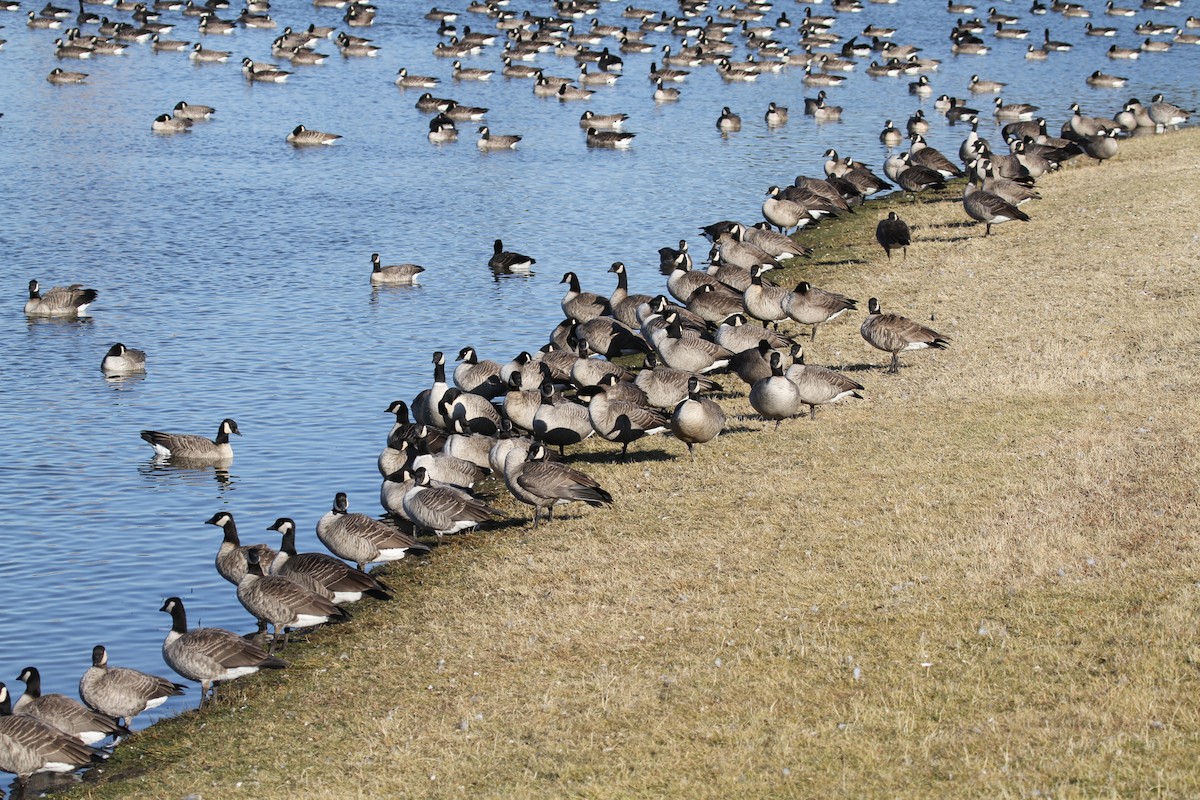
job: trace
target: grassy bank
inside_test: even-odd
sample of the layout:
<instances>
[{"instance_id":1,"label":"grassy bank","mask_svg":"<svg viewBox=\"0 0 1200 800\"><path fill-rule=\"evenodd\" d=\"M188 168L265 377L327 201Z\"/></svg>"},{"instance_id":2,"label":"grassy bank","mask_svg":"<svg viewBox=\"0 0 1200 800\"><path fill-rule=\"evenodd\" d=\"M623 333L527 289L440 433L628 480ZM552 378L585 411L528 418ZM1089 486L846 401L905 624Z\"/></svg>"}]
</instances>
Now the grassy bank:
<instances>
[{"instance_id":1,"label":"grassy bank","mask_svg":"<svg viewBox=\"0 0 1200 800\"><path fill-rule=\"evenodd\" d=\"M875 207L817 238L817 257L779 282L800 277L929 323L953 340L948 351L907 354L899 376L883 375L888 356L863 343L856 318L825 325L808 352L810 362L842 366L867 386L866 399L764 431L741 392L724 402L739 418L692 462L677 441L639 442L628 466L588 453L579 460L617 499L612 510L579 509L535 531L517 524L458 538L422 563L405 562L386 571L399 600L356 608L356 620L289 649L290 670L224 685L216 706L160 723L133 738L73 796L94 798L476 796L503 797L1026 796L1195 796L1200 793L1200 589L1197 551L1200 358L1196 182L1200 174L1200 130L1124 143L1120 157L1101 166L1081 165L1044 180L1029 223L1003 225L985 239L955 201L896 205L916 236L907 260L887 261L874 241Z\"/></svg>"}]
</instances>

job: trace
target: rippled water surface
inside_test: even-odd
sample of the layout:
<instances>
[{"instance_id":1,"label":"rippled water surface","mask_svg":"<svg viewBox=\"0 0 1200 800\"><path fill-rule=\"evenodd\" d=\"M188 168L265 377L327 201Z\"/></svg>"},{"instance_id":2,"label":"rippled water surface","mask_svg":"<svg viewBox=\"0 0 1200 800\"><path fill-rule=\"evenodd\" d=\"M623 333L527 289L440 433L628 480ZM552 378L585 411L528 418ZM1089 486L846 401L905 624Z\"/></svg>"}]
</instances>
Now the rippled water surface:
<instances>
[{"instance_id":1,"label":"rippled water surface","mask_svg":"<svg viewBox=\"0 0 1200 800\"><path fill-rule=\"evenodd\" d=\"M348 492L354 510L378 513L376 458L390 424L383 408L429 385L431 352L473 344L484 358L503 360L539 346L560 318L561 274L574 269L588 290L611 291L610 262L627 263L633 291L658 291L657 249L686 237L699 254L708 252L697 226L728 217L756 221L766 187L820 172L827 147L879 167L886 154L877 137L885 117L902 122L922 106L933 121L930 144L954 153L963 134L906 89L912 78L871 78L859 70L829 100L845 107L844 121L819 125L800 114L808 88L798 67L745 84L726 84L711 67L693 67L679 103L655 106L646 72L660 54L625 56L625 76L583 104L536 98L527 80L454 83L449 60L432 57L437 27L409 4L381 5L374 27L351 29L383 48L376 59L342 59L331 41L317 48L333 56L325 66L298 66L285 85L248 84L237 65L243 56L268 60L273 31L240 29L232 36L205 36L205 46L234 52L228 64L195 65L182 53L154 53L142 43L121 56L59 62L52 53L57 32L28 29L23 14L39 4L26 0L20 13L0 12L0 196L0 270L8 299L0 306L0 435L1 441L0 679L10 684L24 665L40 666L46 690L73 694L95 643L107 644L113 663L169 674L158 651L169 619L157 611L165 595L183 596L191 623L246 629L253 623L211 564L221 533L203 522L221 508L234 513L245 541L279 542L263 530L279 515L297 518L301 550L317 547L312 527L338 490ZM1077 100L1088 114L1113 114L1127 98L1162 92L1185 108L1200 105L1200 47L1183 45L1130 62L1104 58L1109 45L1137 46L1133 25L1147 19L1180 25L1200 4L1112 19L1092 0L1093 24L1119 27L1116 39L1083 36L1085 19L1030 15L1026 3L1000 3L1040 40L1044 28L1077 46L1042 63L1025 60L1026 41L996 41L989 56L951 56L947 35L954 19L941 3L905 0L839 16L833 31L848 38L869 23L899 28L896 39L944 62L930 77L936 93L964 96L970 74L1010 83L1004 99L1035 103L1056 130ZM426 141L428 116L413 108L419 90L399 91L392 80L399 67L444 78L435 94L486 107L492 131L525 136L516 152L480 154L469 122L457 144L435 147ZM229 476L158 466L137 433L144 428L213 435L222 417L234 417L243 432ZM101 292L87 320L31 321L20 312L31 277L47 286L79 281ZM629 152L587 150L578 119L584 109L628 113L637 139ZM371 252L428 267L418 288L376 291L368 285ZM145 379L108 382L97 369L104 351L117 340L150 353ZM174 137L151 134L149 122L181 100L216 106L217 118ZM538 259L535 276L495 278L486 265L495 238ZM339 11L283 0L271 10L281 26L342 25ZM283 140L299 124L345 136L335 147L297 150ZM1129 77L1125 89L1089 89L1083 78L1096 69ZM85 86L52 86L44 78L56 66L91 74ZM714 124L723 104L744 116L742 132L722 137ZM790 124L768 131L761 117L770 101L792 108ZM575 75L574 61L544 53L536 63L551 74ZM164 12L178 26L167 38L199 40L195 19ZM198 701L194 691L137 721L142 725ZM499 70L499 44L463 62ZM805 7L788 0L768 14L800 21ZM609 2L595 16L620 25L623 2ZM464 13L455 24L490 31L487 17ZM548 14L549 4L513 1L511 10ZM797 27L776 36L796 50ZM652 33L650 42L677 44L669 33ZM989 114L980 132L999 138ZM463 12L465 0L441 4Z\"/></svg>"}]
</instances>

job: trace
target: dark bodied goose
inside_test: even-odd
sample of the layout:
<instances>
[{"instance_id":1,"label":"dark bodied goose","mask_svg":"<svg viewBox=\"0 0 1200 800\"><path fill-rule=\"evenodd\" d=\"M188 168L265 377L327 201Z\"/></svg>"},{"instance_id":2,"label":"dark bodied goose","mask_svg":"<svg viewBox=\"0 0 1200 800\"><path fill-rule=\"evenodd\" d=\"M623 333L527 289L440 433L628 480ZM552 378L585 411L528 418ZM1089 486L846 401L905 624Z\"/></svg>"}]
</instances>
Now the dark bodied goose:
<instances>
[{"instance_id":1,"label":"dark bodied goose","mask_svg":"<svg viewBox=\"0 0 1200 800\"><path fill-rule=\"evenodd\" d=\"M689 453L694 460L694 445L706 443L716 438L723 429L727 420L726 415L718 403L700 395L702 379L694 376L688 379L687 396L677 404L670 419L671 430L676 437L687 445Z\"/></svg>"},{"instance_id":2,"label":"dark bodied goose","mask_svg":"<svg viewBox=\"0 0 1200 800\"><path fill-rule=\"evenodd\" d=\"M332 145L343 136L336 134L307 129L304 125L298 125L286 136L286 141L294 146L309 146Z\"/></svg>"},{"instance_id":3,"label":"dark bodied goose","mask_svg":"<svg viewBox=\"0 0 1200 800\"><path fill-rule=\"evenodd\" d=\"M56 286L43 293L37 280L30 280L28 287L29 296L24 308L24 313L29 316L50 317L67 317L85 314L87 307L99 296L95 289L84 288L81 283L68 286Z\"/></svg>"},{"instance_id":4,"label":"dark bodied goose","mask_svg":"<svg viewBox=\"0 0 1200 800\"><path fill-rule=\"evenodd\" d=\"M16 679L26 684L26 690L13 706L14 713L27 715L38 719L79 740L82 744L91 745L108 737L127 736L131 733L126 727L115 722L113 718L90 709L78 701L61 694L42 694L39 670L33 667L25 667Z\"/></svg>"},{"instance_id":5,"label":"dark bodied goose","mask_svg":"<svg viewBox=\"0 0 1200 800\"><path fill-rule=\"evenodd\" d=\"M547 461L548 452L542 444L534 443L526 453L517 448L509 451L505 458L503 472L505 485L517 500L534 507L533 525L536 529L543 513L548 521L553 519L553 509L555 505L577 502L584 502L594 507L601 507L612 503L612 496L592 478L584 473L558 462Z\"/></svg>"},{"instance_id":6,"label":"dark bodied goose","mask_svg":"<svg viewBox=\"0 0 1200 800\"><path fill-rule=\"evenodd\" d=\"M586 132L586 143L588 147L607 149L629 149L636 134L614 130L598 130L594 128L588 128Z\"/></svg>"},{"instance_id":7,"label":"dark bodied goose","mask_svg":"<svg viewBox=\"0 0 1200 800\"><path fill-rule=\"evenodd\" d=\"M381 264L380 255L376 253L371 254L372 270L370 277L370 283L378 285L411 285L416 282L417 276L425 271L424 267L409 263L390 265L385 266Z\"/></svg>"},{"instance_id":8,"label":"dark bodied goose","mask_svg":"<svg viewBox=\"0 0 1200 800\"><path fill-rule=\"evenodd\" d=\"M332 552L339 557L354 562L359 570L364 571L368 563L400 560L410 553L429 552L428 547L397 528L372 517L348 512L348 500L345 493L340 492L335 495L332 509L319 519L316 529L318 539Z\"/></svg>"},{"instance_id":9,"label":"dark bodied goose","mask_svg":"<svg viewBox=\"0 0 1200 800\"><path fill-rule=\"evenodd\" d=\"M264 544L241 545L233 516L230 512L220 511L204 523L222 528L224 536L215 559L216 569L221 576L236 586L248 569L249 553L256 552L265 569L269 570L277 554L275 550Z\"/></svg>"},{"instance_id":10,"label":"dark bodied goose","mask_svg":"<svg viewBox=\"0 0 1200 800\"><path fill-rule=\"evenodd\" d=\"M438 407L439 414L446 422L446 429L452 429L456 421L473 433L494 435L498 432L501 419L496 407L486 398L478 394L466 392L456 388L450 388L443 394Z\"/></svg>"},{"instance_id":11,"label":"dark bodied goose","mask_svg":"<svg viewBox=\"0 0 1200 800\"><path fill-rule=\"evenodd\" d=\"M497 238L494 243L494 252L487 265L494 271L505 273L528 273L537 260L517 252L504 250L502 240Z\"/></svg>"},{"instance_id":12,"label":"dark bodied goose","mask_svg":"<svg viewBox=\"0 0 1200 800\"><path fill-rule=\"evenodd\" d=\"M79 685L79 696L89 708L108 717L118 719L128 729L134 716L162 705L169 697L182 695L187 687L161 677L133 669L109 666L106 648L102 645L96 645L92 652L92 665L81 677Z\"/></svg>"},{"instance_id":13,"label":"dark bodied goose","mask_svg":"<svg viewBox=\"0 0 1200 800\"><path fill-rule=\"evenodd\" d=\"M103 760L103 756L77 739L38 719L24 714L13 714L8 687L0 682L0 770L17 775L18 788L34 774L41 772L67 773L85 765Z\"/></svg>"},{"instance_id":14,"label":"dark bodied goose","mask_svg":"<svg viewBox=\"0 0 1200 800\"><path fill-rule=\"evenodd\" d=\"M227 464L233 460L233 452L229 438L230 434L241 435L235 420L227 418L221 422L215 440L209 440L203 436L186 434L174 434L144 429L140 434L141 438L152 446L157 456L169 458L177 462L204 464Z\"/></svg>"},{"instance_id":15,"label":"dark bodied goose","mask_svg":"<svg viewBox=\"0 0 1200 800\"><path fill-rule=\"evenodd\" d=\"M873 347L891 353L892 357L888 373L898 373L900 364L899 352L929 348L944 349L949 344L949 340L933 330L900 315L890 313L882 314L878 299L872 297L868 303L869 314L860 327L861 336Z\"/></svg>"},{"instance_id":16,"label":"dark bodied goose","mask_svg":"<svg viewBox=\"0 0 1200 800\"><path fill-rule=\"evenodd\" d=\"M500 516L501 512L482 501L454 487L433 486L425 467L418 467L413 474L414 484L403 497L402 506L406 516L410 519L417 530L433 532L439 539L444 535L476 527L481 523Z\"/></svg>"},{"instance_id":17,"label":"dark bodied goose","mask_svg":"<svg viewBox=\"0 0 1200 800\"><path fill-rule=\"evenodd\" d=\"M907 255L907 247L911 242L911 234L908 224L898 216L895 211L890 211L887 217L879 222L876 229L876 239L883 248L889 260L892 248L901 248L906 261Z\"/></svg>"},{"instance_id":18,"label":"dark bodied goose","mask_svg":"<svg viewBox=\"0 0 1200 800\"><path fill-rule=\"evenodd\" d=\"M350 619L349 613L335 605L331 600L288 578L264 573L257 551L248 552L247 571L238 583L237 596L244 608L262 624L271 624L272 636L268 653L273 653L281 638L286 647L289 630L308 628L328 623L344 622Z\"/></svg>"},{"instance_id":19,"label":"dark bodied goose","mask_svg":"<svg viewBox=\"0 0 1200 800\"><path fill-rule=\"evenodd\" d=\"M831 405L849 398L863 399L859 393L865 387L840 373L822 366L805 364L802 348L796 348L793 363L786 371L784 376L796 385L801 403L810 407L810 419L815 420L815 405Z\"/></svg>"},{"instance_id":20,"label":"dark bodied goose","mask_svg":"<svg viewBox=\"0 0 1200 800\"><path fill-rule=\"evenodd\" d=\"M261 669L279 669L288 666L285 662L269 654L256 645L232 632L221 628L199 628L188 631L185 608L179 597L169 597L159 610L171 614L172 626L165 637L162 649L164 662L183 677L201 683L201 705L214 698L217 683L256 673Z\"/></svg>"},{"instance_id":21,"label":"dark bodied goose","mask_svg":"<svg viewBox=\"0 0 1200 800\"><path fill-rule=\"evenodd\" d=\"M115 343L108 350L101 363L101 370L108 375L126 375L145 372L146 354L142 350L127 348L123 343Z\"/></svg>"}]
</instances>

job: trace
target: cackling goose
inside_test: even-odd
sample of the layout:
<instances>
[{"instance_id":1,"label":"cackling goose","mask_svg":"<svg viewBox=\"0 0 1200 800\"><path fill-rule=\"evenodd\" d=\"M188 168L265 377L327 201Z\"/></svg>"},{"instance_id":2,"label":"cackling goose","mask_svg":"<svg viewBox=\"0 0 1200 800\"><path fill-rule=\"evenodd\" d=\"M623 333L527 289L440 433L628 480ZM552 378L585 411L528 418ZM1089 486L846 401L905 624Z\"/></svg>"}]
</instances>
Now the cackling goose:
<instances>
[{"instance_id":1,"label":"cackling goose","mask_svg":"<svg viewBox=\"0 0 1200 800\"><path fill-rule=\"evenodd\" d=\"M102 761L103 756L77 739L34 717L13 712L8 688L0 682L0 771L17 774L18 788L32 775L39 772L67 773L90 763Z\"/></svg>"},{"instance_id":2,"label":"cackling goose","mask_svg":"<svg viewBox=\"0 0 1200 800\"><path fill-rule=\"evenodd\" d=\"M699 391L720 391L720 385L708 378L697 373L675 369L659 364L656 354L648 354L645 358L643 370L638 371L633 383L646 394L648 405L661 409L672 409L688 396L689 379L697 378Z\"/></svg>"},{"instance_id":3,"label":"cackling goose","mask_svg":"<svg viewBox=\"0 0 1200 800\"><path fill-rule=\"evenodd\" d=\"M234 420L227 418L220 423L216 439L210 440L198 435L164 433L159 431L143 430L140 434L141 438L152 446L157 456L170 458L178 462L223 463L227 464L233 460L233 453L229 438L231 434L242 435Z\"/></svg>"},{"instance_id":4,"label":"cackling goose","mask_svg":"<svg viewBox=\"0 0 1200 800\"><path fill-rule=\"evenodd\" d=\"M248 553L247 571L238 583L237 596L243 607L261 623L269 623L272 627L272 638L268 653L273 653L283 628L282 640L285 646L289 629L308 628L327 623L343 622L349 619L349 613L335 605L331 600L288 578L264 573L256 550Z\"/></svg>"},{"instance_id":5,"label":"cackling goose","mask_svg":"<svg viewBox=\"0 0 1200 800\"><path fill-rule=\"evenodd\" d=\"M756 381L751 388L749 395L750 405L766 420L775 420L777 429L783 419L794 416L799 412L801 404L798 387L784 376L781 354L771 351L769 358L771 375Z\"/></svg>"},{"instance_id":6,"label":"cackling goose","mask_svg":"<svg viewBox=\"0 0 1200 800\"><path fill-rule=\"evenodd\" d=\"M418 467L414 474L414 484L403 497L403 509L417 530L429 531L440 537L445 534L476 527L481 523L501 515L500 511L484 502L453 487L436 487L432 485L425 467Z\"/></svg>"},{"instance_id":7,"label":"cackling goose","mask_svg":"<svg viewBox=\"0 0 1200 800\"><path fill-rule=\"evenodd\" d=\"M341 135L307 129L303 124L297 126L286 136L286 141L295 146L306 146L331 145L337 140L343 138Z\"/></svg>"},{"instance_id":8,"label":"cackling goose","mask_svg":"<svg viewBox=\"0 0 1200 800\"><path fill-rule=\"evenodd\" d=\"M949 340L933 330L900 315L881 312L878 299L872 297L867 304L869 314L860 327L861 336L873 347L891 353L892 357L888 373L898 373L900 364L899 353L904 351L930 348L943 349L949 344Z\"/></svg>"},{"instance_id":9,"label":"cackling goose","mask_svg":"<svg viewBox=\"0 0 1200 800\"><path fill-rule=\"evenodd\" d=\"M142 350L127 348L123 343L115 343L108 350L101 363L101 370L108 375L124 375L145 372L146 354Z\"/></svg>"},{"instance_id":10,"label":"cackling goose","mask_svg":"<svg viewBox=\"0 0 1200 800\"><path fill-rule=\"evenodd\" d=\"M495 70L482 69L480 68L464 68L459 60L455 60L452 65L452 77L456 80L485 81L490 80Z\"/></svg>"},{"instance_id":11,"label":"cackling goose","mask_svg":"<svg viewBox=\"0 0 1200 800\"><path fill-rule=\"evenodd\" d=\"M509 390L505 394L503 400L503 408L506 419L512 425L527 431L532 431L536 413L542 402L540 387L542 380L548 379L548 368L544 368L546 371L535 384L537 388L525 389L523 373L519 370L511 372L509 379Z\"/></svg>"},{"instance_id":12,"label":"cackling goose","mask_svg":"<svg viewBox=\"0 0 1200 800\"><path fill-rule=\"evenodd\" d=\"M791 294L788 290L777 286L762 278L764 267L759 263L750 268L751 283L743 290L743 300L745 308L749 315L762 322L765 327L769 322L777 327L777 323L787 315L781 303Z\"/></svg>"},{"instance_id":13,"label":"cackling goose","mask_svg":"<svg viewBox=\"0 0 1200 800\"><path fill-rule=\"evenodd\" d=\"M626 267L623 262L618 261L611 264L609 272L617 274L617 286L609 297L609 303L615 319L632 329L638 326L636 314L637 307L643 303L651 300L651 296L640 294L629 294L628 289L628 279Z\"/></svg>"},{"instance_id":14,"label":"cackling goose","mask_svg":"<svg viewBox=\"0 0 1200 800\"><path fill-rule=\"evenodd\" d=\"M173 117L197 121L210 120L215 112L214 108L205 105L195 104L190 104L184 101L180 101L173 107Z\"/></svg>"},{"instance_id":15,"label":"cackling goose","mask_svg":"<svg viewBox=\"0 0 1200 800\"><path fill-rule=\"evenodd\" d=\"M764 116L765 123L770 128L778 127L787 123L788 119L788 108L777 105L775 102L770 102Z\"/></svg>"},{"instance_id":16,"label":"cackling goose","mask_svg":"<svg viewBox=\"0 0 1200 800\"><path fill-rule=\"evenodd\" d=\"M335 495L332 509L319 519L316 529L318 538L332 552L339 557L354 562L359 570L365 570L366 565L374 562L399 560L411 553L428 552L429 548L407 534L374 518L348 511L348 500L345 493L340 492Z\"/></svg>"},{"instance_id":17,"label":"cackling goose","mask_svg":"<svg viewBox=\"0 0 1200 800\"><path fill-rule=\"evenodd\" d=\"M517 500L534 507L533 526L537 527L543 508L547 520L552 520L553 509L555 505L579 501L597 507L612 504L612 497L594 479L584 473L558 462L547 461L548 452L543 444L535 443L525 452L514 448L505 456L503 472L505 485Z\"/></svg>"},{"instance_id":18,"label":"cackling goose","mask_svg":"<svg viewBox=\"0 0 1200 800\"><path fill-rule=\"evenodd\" d=\"M723 132L736 132L741 130L742 122L740 116L732 112L728 106L722 108L721 113L716 122L717 128Z\"/></svg>"},{"instance_id":19,"label":"cackling goose","mask_svg":"<svg viewBox=\"0 0 1200 800\"><path fill-rule=\"evenodd\" d=\"M895 211L891 211L886 218L880 221L876 228L876 239L883 248L889 260L892 248L902 248L905 260L907 256L907 247L911 242L911 234L908 224L898 216Z\"/></svg>"},{"instance_id":20,"label":"cackling goose","mask_svg":"<svg viewBox=\"0 0 1200 800\"><path fill-rule=\"evenodd\" d=\"M845 312L857 310L857 301L841 294L813 287L806 281L800 281L792 292L781 302L787 316L800 324L812 326L810 339L814 340L819 325L836 318Z\"/></svg>"},{"instance_id":21,"label":"cackling goose","mask_svg":"<svg viewBox=\"0 0 1200 800\"><path fill-rule=\"evenodd\" d=\"M424 267L409 263L382 266L379 253L371 254L372 270L370 277L370 283L378 285L411 285L415 283L419 274L425 271Z\"/></svg>"},{"instance_id":22,"label":"cackling goose","mask_svg":"<svg viewBox=\"0 0 1200 800\"><path fill-rule=\"evenodd\" d=\"M785 377L796 385L801 403L810 406L810 419L815 420L815 405L835 404L850 397L863 399L858 392L864 389L862 385L840 373L822 366L806 365L802 348L796 348L793 364L785 371Z\"/></svg>"},{"instance_id":23,"label":"cackling goose","mask_svg":"<svg viewBox=\"0 0 1200 800\"><path fill-rule=\"evenodd\" d=\"M694 445L710 442L721 432L727 421L726 415L718 403L699 394L701 390L701 378L695 376L688 378L687 396L676 405L670 419L671 428L675 436L686 444L690 455L694 458Z\"/></svg>"},{"instance_id":24,"label":"cackling goose","mask_svg":"<svg viewBox=\"0 0 1200 800\"><path fill-rule=\"evenodd\" d=\"M276 554L275 550L264 544L241 545L233 515L225 510L217 513L204 523L222 528L224 537L215 558L215 565L218 573L228 581L236 586L246 573L250 552L255 551L265 570L270 570Z\"/></svg>"},{"instance_id":25,"label":"cackling goose","mask_svg":"<svg viewBox=\"0 0 1200 800\"><path fill-rule=\"evenodd\" d=\"M438 413L446 422L446 428L451 429L455 421L459 422L472 433L481 433L487 435L495 435L498 431L501 418L496 408L487 398L475 393L464 392L457 388L449 388L438 402Z\"/></svg>"},{"instance_id":26,"label":"cackling goose","mask_svg":"<svg viewBox=\"0 0 1200 800\"><path fill-rule=\"evenodd\" d=\"M165 703L169 697L182 695L186 687L155 675L128 668L109 667L107 649L102 645L96 645L92 652L92 665L82 676L79 683L79 695L86 705L96 712L119 720L128 729L134 716Z\"/></svg>"},{"instance_id":27,"label":"cackling goose","mask_svg":"<svg viewBox=\"0 0 1200 800\"><path fill-rule=\"evenodd\" d=\"M114 721L112 717L92 710L78 701L61 694L41 694L40 672L34 667L25 667L16 679L26 684L25 692L13 705L14 713L27 715L38 719L77 739L85 745L95 744L105 738L130 735L128 728Z\"/></svg>"},{"instance_id":28,"label":"cackling goose","mask_svg":"<svg viewBox=\"0 0 1200 800\"><path fill-rule=\"evenodd\" d=\"M24 314L31 316L60 317L74 316L86 313L86 309L98 297L97 290L85 288L80 284L53 287L43 294L40 290L40 285L37 280L31 280L28 285L29 296L24 308Z\"/></svg>"},{"instance_id":29,"label":"cackling goose","mask_svg":"<svg viewBox=\"0 0 1200 800\"><path fill-rule=\"evenodd\" d=\"M223 63L227 61L231 55L231 51L226 51L204 48L201 43L195 43L192 47L189 57L190 60L199 63Z\"/></svg>"}]
</instances>

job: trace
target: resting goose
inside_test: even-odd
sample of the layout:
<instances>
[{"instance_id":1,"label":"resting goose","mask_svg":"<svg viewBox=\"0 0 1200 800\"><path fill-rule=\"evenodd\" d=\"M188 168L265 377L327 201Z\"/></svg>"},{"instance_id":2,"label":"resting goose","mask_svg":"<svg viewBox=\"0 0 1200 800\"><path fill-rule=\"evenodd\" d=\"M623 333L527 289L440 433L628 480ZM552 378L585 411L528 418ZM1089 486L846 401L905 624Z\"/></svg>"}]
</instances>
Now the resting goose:
<instances>
[{"instance_id":1,"label":"resting goose","mask_svg":"<svg viewBox=\"0 0 1200 800\"><path fill-rule=\"evenodd\" d=\"M383 266L378 252L371 254L372 270L370 277L370 283L378 285L410 285L416 282L417 276L426 270L423 266L407 263Z\"/></svg>"},{"instance_id":2,"label":"resting goose","mask_svg":"<svg viewBox=\"0 0 1200 800\"><path fill-rule=\"evenodd\" d=\"M146 355L144 351L136 349L128 348L123 343L114 343L102 359L101 370L108 375L127 375L145 372Z\"/></svg>"},{"instance_id":3,"label":"resting goose","mask_svg":"<svg viewBox=\"0 0 1200 800\"><path fill-rule=\"evenodd\" d=\"M127 729L135 715L164 704L169 697L182 695L187 687L155 675L128 668L109 667L107 649L102 645L96 645L92 652L92 665L81 677L79 685L79 695L86 705L98 713L120 720Z\"/></svg>"}]
</instances>

